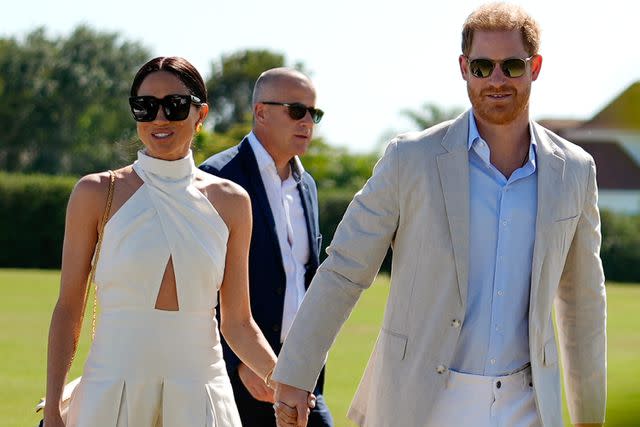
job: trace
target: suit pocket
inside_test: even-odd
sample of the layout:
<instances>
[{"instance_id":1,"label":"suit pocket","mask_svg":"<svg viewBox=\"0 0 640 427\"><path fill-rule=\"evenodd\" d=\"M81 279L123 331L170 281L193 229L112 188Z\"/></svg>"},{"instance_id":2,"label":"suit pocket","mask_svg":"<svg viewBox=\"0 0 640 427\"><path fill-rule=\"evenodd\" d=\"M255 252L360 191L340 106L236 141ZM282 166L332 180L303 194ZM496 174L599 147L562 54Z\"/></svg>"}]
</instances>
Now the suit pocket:
<instances>
[{"instance_id":1,"label":"suit pocket","mask_svg":"<svg viewBox=\"0 0 640 427\"><path fill-rule=\"evenodd\" d=\"M580 216L580 213L573 215L561 215L563 216L552 223L553 237L551 238L556 238L559 245L560 253L564 256L570 248Z\"/></svg>"},{"instance_id":2,"label":"suit pocket","mask_svg":"<svg viewBox=\"0 0 640 427\"><path fill-rule=\"evenodd\" d=\"M561 218L555 220L554 222L559 223L566 221L570 221L578 218L580 214L576 214L574 215L570 215L564 216Z\"/></svg>"},{"instance_id":3,"label":"suit pocket","mask_svg":"<svg viewBox=\"0 0 640 427\"><path fill-rule=\"evenodd\" d=\"M383 327L381 331L382 343L382 353L384 357L388 357L394 360L404 360L406 355L406 351L408 336L397 333Z\"/></svg>"},{"instance_id":4,"label":"suit pocket","mask_svg":"<svg viewBox=\"0 0 640 427\"><path fill-rule=\"evenodd\" d=\"M544 357L543 361L545 366L552 366L557 364L558 360L557 348L556 343L554 338L551 338L545 343L543 351Z\"/></svg>"}]
</instances>

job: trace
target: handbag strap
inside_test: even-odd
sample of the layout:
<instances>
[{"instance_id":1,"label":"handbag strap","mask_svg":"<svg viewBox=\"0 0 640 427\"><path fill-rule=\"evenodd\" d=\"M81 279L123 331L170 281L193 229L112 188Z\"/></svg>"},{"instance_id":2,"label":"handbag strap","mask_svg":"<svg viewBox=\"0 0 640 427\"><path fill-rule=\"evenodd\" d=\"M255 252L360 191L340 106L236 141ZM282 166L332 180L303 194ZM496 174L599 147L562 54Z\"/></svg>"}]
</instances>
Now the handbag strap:
<instances>
[{"instance_id":1,"label":"handbag strap","mask_svg":"<svg viewBox=\"0 0 640 427\"><path fill-rule=\"evenodd\" d=\"M98 240L96 244L95 252L88 281L88 289L90 289L91 284L94 283L95 277L95 273L99 258L103 237L104 228L110 212L112 203L115 184L115 173L111 170L109 170L110 178L109 189L105 208L99 228L98 236ZM92 321L92 341L94 340L96 325L97 303L97 284L95 286Z\"/></svg>"}]
</instances>

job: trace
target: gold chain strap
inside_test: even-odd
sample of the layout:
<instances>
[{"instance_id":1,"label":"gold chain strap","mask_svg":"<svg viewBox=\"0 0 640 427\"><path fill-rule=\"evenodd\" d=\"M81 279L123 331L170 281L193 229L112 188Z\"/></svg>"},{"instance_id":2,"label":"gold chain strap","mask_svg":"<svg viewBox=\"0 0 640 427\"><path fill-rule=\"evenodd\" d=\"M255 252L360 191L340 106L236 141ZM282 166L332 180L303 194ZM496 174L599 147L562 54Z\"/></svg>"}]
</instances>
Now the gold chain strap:
<instances>
[{"instance_id":1,"label":"gold chain strap","mask_svg":"<svg viewBox=\"0 0 640 427\"><path fill-rule=\"evenodd\" d=\"M88 288L90 291L91 284L94 283L95 275L95 271L98 263L103 237L104 228L108 218L112 203L115 184L115 173L109 169L110 179L107 202L100 225L96 247L89 277ZM92 341L94 341L96 325L97 303L97 285L95 285L93 310L92 325Z\"/></svg>"}]
</instances>

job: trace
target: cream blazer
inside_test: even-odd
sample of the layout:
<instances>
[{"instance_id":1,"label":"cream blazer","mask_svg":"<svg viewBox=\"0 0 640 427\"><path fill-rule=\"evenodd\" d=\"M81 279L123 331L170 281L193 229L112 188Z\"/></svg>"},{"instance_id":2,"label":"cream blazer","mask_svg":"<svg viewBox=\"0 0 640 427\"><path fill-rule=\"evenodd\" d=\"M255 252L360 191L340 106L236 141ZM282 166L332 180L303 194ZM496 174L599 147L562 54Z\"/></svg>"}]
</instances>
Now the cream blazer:
<instances>
[{"instance_id":1,"label":"cream blazer","mask_svg":"<svg viewBox=\"0 0 640 427\"><path fill-rule=\"evenodd\" d=\"M366 184L351 202L328 249L328 257L318 270L280 353L273 379L311 391L333 341L361 294L371 284L390 245L393 249L391 284L382 327L348 415L359 426L415 427L424 425L438 393L443 390L466 311L469 255L469 210L468 111L456 119L418 133L403 135L392 141ZM594 161L586 152L535 123L531 129L537 141L538 206L530 292L529 329L530 356L537 407L543 426L562 426L560 377L552 311L554 303L571 421L596 424L604 421L606 394L606 301L603 271L599 255L601 237Z\"/></svg>"}]
</instances>

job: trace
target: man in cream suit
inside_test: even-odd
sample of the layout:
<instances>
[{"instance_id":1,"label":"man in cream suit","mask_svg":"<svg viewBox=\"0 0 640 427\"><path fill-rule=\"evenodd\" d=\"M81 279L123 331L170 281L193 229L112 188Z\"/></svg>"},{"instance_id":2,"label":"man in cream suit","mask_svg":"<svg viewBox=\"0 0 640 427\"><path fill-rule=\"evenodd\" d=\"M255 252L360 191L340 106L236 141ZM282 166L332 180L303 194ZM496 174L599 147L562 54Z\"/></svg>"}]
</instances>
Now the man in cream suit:
<instances>
[{"instance_id":1,"label":"man in cream suit","mask_svg":"<svg viewBox=\"0 0 640 427\"><path fill-rule=\"evenodd\" d=\"M540 426L562 426L560 375L551 306L555 305L559 343L570 415L575 425L600 425L604 420L606 393L606 303L603 273L599 253L601 240L594 161L586 152L529 119L529 92L541 69L538 25L521 8L506 4L491 4L477 9L465 21L459 67L473 108L456 119L418 133L404 135L392 140L365 187L355 196L336 232L325 262L320 266L286 340L273 377L280 384L275 395L278 426L305 424L307 398L337 333L362 292L370 286L389 246L394 248L390 292L380 334L348 415L360 426Z\"/></svg>"}]
</instances>

